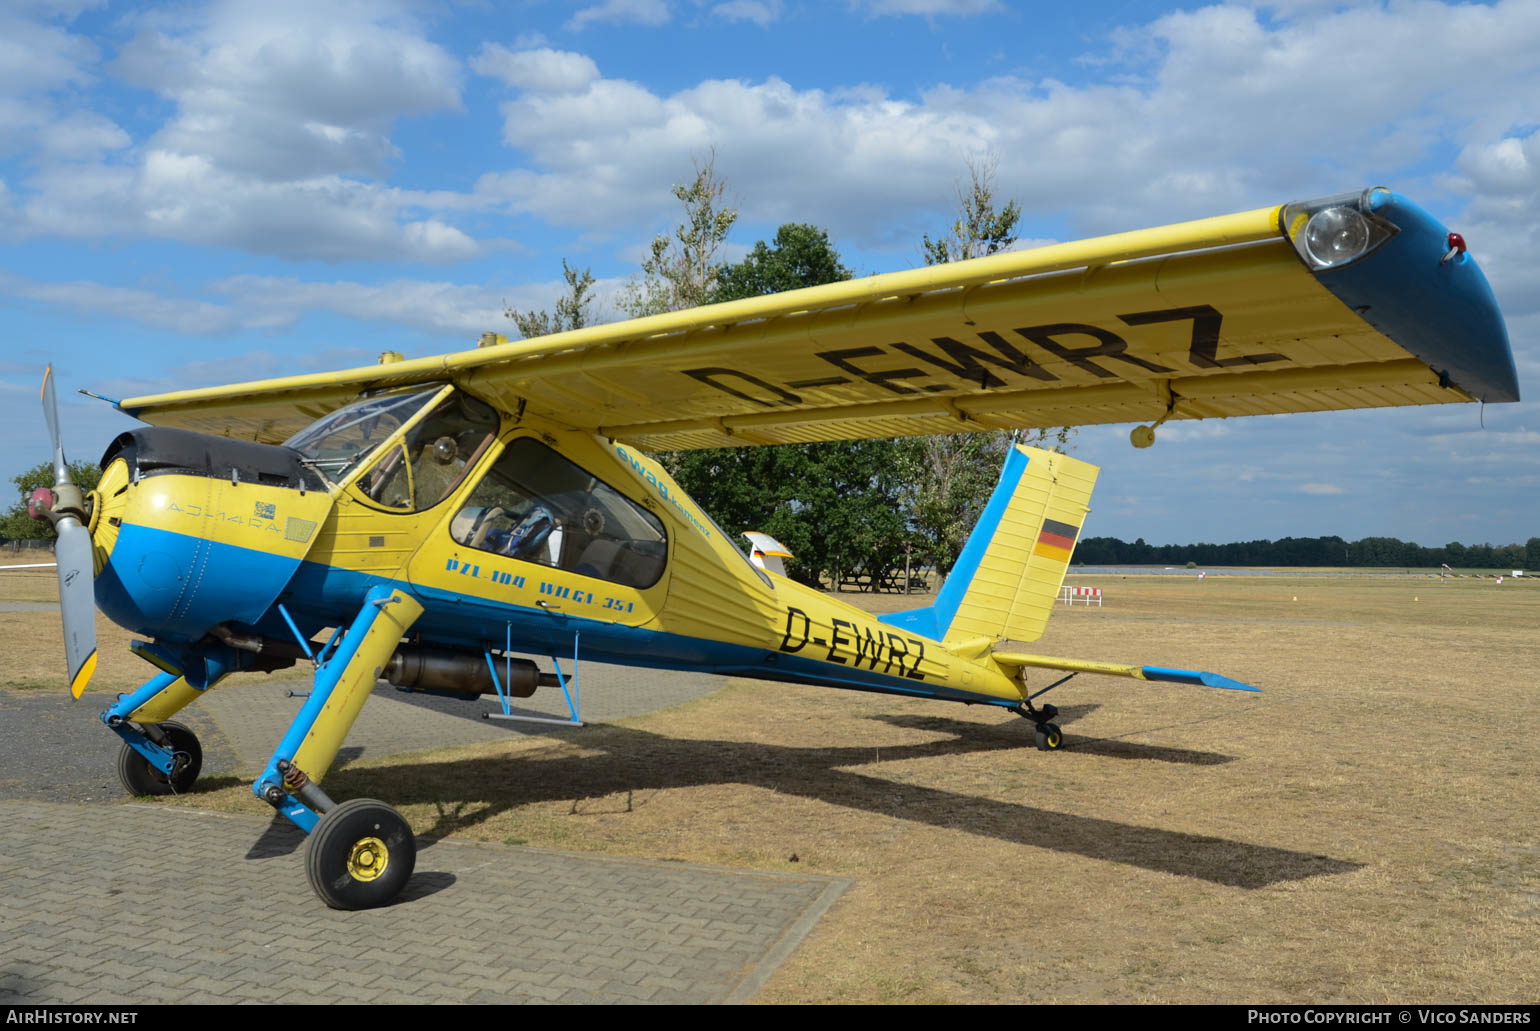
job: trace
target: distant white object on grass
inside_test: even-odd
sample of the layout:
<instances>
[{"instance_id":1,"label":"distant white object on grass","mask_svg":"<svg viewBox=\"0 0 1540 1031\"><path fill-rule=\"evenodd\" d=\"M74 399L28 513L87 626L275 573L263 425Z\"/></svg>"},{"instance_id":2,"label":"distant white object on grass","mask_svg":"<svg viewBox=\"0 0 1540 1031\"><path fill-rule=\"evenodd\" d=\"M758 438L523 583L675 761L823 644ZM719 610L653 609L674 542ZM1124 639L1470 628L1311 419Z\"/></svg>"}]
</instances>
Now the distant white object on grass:
<instances>
[{"instance_id":1,"label":"distant white object on grass","mask_svg":"<svg viewBox=\"0 0 1540 1031\"><path fill-rule=\"evenodd\" d=\"M1102 605L1102 593L1100 587L1075 587L1067 585L1061 585L1059 599L1067 605L1072 605L1075 599L1082 599L1087 607L1094 603L1099 609Z\"/></svg>"}]
</instances>

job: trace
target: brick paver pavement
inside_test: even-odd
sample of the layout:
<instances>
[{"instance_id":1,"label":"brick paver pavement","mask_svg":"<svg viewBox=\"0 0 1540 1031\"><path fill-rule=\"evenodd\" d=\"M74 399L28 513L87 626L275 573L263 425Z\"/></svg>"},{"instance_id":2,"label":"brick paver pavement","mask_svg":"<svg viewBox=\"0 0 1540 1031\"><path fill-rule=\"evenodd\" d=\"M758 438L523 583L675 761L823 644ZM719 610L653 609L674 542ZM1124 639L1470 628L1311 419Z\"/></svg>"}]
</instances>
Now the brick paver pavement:
<instances>
[{"instance_id":1,"label":"brick paver pavement","mask_svg":"<svg viewBox=\"0 0 1540 1031\"><path fill-rule=\"evenodd\" d=\"M384 909L353 913L330 911L312 894L304 874L304 836L284 822L139 804L100 804L123 800L113 766L120 743L96 718L111 697L23 693L0 694L0 1003L342 1002L734 1002L746 999L802 939L849 882L813 876L752 872L420 838L416 873L398 902ZM528 733L570 733L544 725L485 722L477 714L497 705L402 695L382 683L348 736L341 757L380 756ZM204 742L206 772L251 776L264 765L303 700L285 695L307 684L277 679L212 693L179 715ZM591 723L652 711L708 694L726 682L721 678L594 664L582 666L582 716ZM547 688L520 706L542 715L566 715L561 693Z\"/></svg>"},{"instance_id":2,"label":"brick paver pavement","mask_svg":"<svg viewBox=\"0 0 1540 1031\"><path fill-rule=\"evenodd\" d=\"M763 873L450 841L421 840L415 876L397 903L382 909L348 913L328 910L307 889L300 833L260 818L135 804L108 806L12 800L0 804L0 1003L338 1002L343 1003L732 1002L745 1000L805 935L849 882L817 876Z\"/></svg>"}]
</instances>

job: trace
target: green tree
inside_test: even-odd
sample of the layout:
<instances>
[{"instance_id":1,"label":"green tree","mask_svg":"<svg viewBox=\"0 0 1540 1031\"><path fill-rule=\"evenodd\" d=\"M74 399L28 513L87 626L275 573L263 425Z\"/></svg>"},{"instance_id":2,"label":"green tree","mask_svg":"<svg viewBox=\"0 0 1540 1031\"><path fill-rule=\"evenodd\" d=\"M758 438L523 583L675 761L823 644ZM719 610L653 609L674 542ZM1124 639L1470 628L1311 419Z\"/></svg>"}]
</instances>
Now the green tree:
<instances>
[{"instance_id":1,"label":"green tree","mask_svg":"<svg viewBox=\"0 0 1540 1031\"><path fill-rule=\"evenodd\" d=\"M908 530L903 509L899 441L863 440L811 444L699 450L664 456L672 473L688 493L720 523L734 531L759 530L779 538L794 555L787 572L809 585L840 570L881 571L901 563ZM742 261L717 269L709 301L723 302L850 279L826 231L807 224L781 225L772 242L758 241Z\"/></svg>"},{"instance_id":2,"label":"green tree","mask_svg":"<svg viewBox=\"0 0 1540 1031\"><path fill-rule=\"evenodd\" d=\"M881 572L902 564L908 529L902 502L901 472L894 461L895 441L861 440L684 452L677 455L676 479L720 524L734 531L750 529L768 533L785 543L794 557L787 565L789 575L812 586L840 571Z\"/></svg>"},{"instance_id":3,"label":"green tree","mask_svg":"<svg viewBox=\"0 0 1540 1031\"><path fill-rule=\"evenodd\" d=\"M902 442L900 463L904 486L904 503L914 527L920 553L944 575L950 571L993 490L1011 443L1011 434L996 432L918 438Z\"/></svg>"},{"instance_id":4,"label":"green tree","mask_svg":"<svg viewBox=\"0 0 1540 1031\"><path fill-rule=\"evenodd\" d=\"M51 524L45 521L32 519L27 512L28 499L34 490L40 487L52 487L56 481L52 461L46 461L12 478L19 497L5 515L0 517L0 538L13 539L41 539L55 536ZM71 481L86 493L95 488L100 476L100 469L92 462L68 462L68 473Z\"/></svg>"},{"instance_id":5,"label":"green tree","mask_svg":"<svg viewBox=\"0 0 1540 1031\"><path fill-rule=\"evenodd\" d=\"M957 186L957 216L946 234L934 240L927 234L923 236L922 251L926 265L935 265L987 256L1009 249L1019 238L1018 228L1021 212L1016 200L1008 201L1002 210L996 208L993 183L998 164L993 158L967 160L970 182L967 187Z\"/></svg>"},{"instance_id":6,"label":"green tree","mask_svg":"<svg viewBox=\"0 0 1540 1031\"><path fill-rule=\"evenodd\" d=\"M742 262L720 268L709 300L714 303L776 293L851 279L852 273L841 262L825 230L807 224L789 223L778 228L772 245L759 240Z\"/></svg>"},{"instance_id":7,"label":"green tree","mask_svg":"<svg viewBox=\"0 0 1540 1031\"><path fill-rule=\"evenodd\" d=\"M505 308L504 315L515 322L522 336L528 339L582 328L595 322L589 310L592 300L590 293L595 281L590 268L585 268L580 274L562 259L563 274L568 286L568 293L557 301L554 314L545 311L521 312L511 307Z\"/></svg>"},{"instance_id":8,"label":"green tree","mask_svg":"<svg viewBox=\"0 0 1540 1031\"><path fill-rule=\"evenodd\" d=\"M674 186L673 193L685 208L685 217L671 236L659 235L652 243L650 256L642 262L642 276L623 291L620 305L627 314L637 317L682 310L706 303L714 291L719 273L718 251L737 218L737 210L723 206L727 183L714 172L715 150L704 163L696 163L693 182Z\"/></svg>"}]
</instances>

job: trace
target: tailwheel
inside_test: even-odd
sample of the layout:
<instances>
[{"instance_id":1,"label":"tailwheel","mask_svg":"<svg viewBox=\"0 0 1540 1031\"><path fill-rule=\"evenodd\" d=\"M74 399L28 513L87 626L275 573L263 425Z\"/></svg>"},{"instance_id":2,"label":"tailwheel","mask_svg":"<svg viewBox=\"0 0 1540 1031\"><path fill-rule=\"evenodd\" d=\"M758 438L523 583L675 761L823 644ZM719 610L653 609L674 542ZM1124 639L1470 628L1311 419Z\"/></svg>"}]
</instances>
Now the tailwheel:
<instances>
[{"instance_id":1,"label":"tailwheel","mask_svg":"<svg viewBox=\"0 0 1540 1031\"><path fill-rule=\"evenodd\" d=\"M183 724L169 721L158 724L158 728L165 738L164 745L174 753L177 766L169 776L153 766L141 754L125 743L118 756L118 775L127 792L132 796L179 794L191 789L201 770L202 755L200 743L192 730Z\"/></svg>"},{"instance_id":2,"label":"tailwheel","mask_svg":"<svg viewBox=\"0 0 1540 1031\"><path fill-rule=\"evenodd\" d=\"M352 799L325 813L309 836L305 866L312 889L330 907L343 910L358 910L386 905L403 889L415 868L415 841L408 822L392 807L371 799Z\"/></svg>"},{"instance_id":3,"label":"tailwheel","mask_svg":"<svg viewBox=\"0 0 1540 1031\"><path fill-rule=\"evenodd\" d=\"M1036 732L1036 745L1039 750L1047 751L1060 749L1063 744L1062 730L1056 723L1046 722L1038 725Z\"/></svg>"}]
</instances>

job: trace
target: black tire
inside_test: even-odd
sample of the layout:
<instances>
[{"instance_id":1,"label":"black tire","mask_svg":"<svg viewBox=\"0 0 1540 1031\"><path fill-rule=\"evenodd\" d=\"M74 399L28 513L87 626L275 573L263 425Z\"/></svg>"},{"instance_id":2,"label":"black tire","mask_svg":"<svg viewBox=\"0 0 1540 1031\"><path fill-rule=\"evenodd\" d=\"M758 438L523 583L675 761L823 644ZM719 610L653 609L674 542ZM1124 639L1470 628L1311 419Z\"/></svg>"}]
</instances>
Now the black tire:
<instances>
[{"instance_id":1,"label":"black tire","mask_svg":"<svg viewBox=\"0 0 1540 1031\"><path fill-rule=\"evenodd\" d=\"M351 799L323 815L307 840L306 870L312 889L331 909L358 910L383 906L396 897L409 880L415 867L415 840L407 822L392 807L371 799Z\"/></svg>"},{"instance_id":2,"label":"black tire","mask_svg":"<svg viewBox=\"0 0 1540 1031\"><path fill-rule=\"evenodd\" d=\"M1045 723L1038 726L1035 737L1037 749L1045 751L1057 750L1063 746L1062 729L1055 723Z\"/></svg>"},{"instance_id":3,"label":"black tire","mask_svg":"<svg viewBox=\"0 0 1540 1031\"><path fill-rule=\"evenodd\" d=\"M186 760L173 776L169 777L153 766L139 753L125 743L120 752L118 762L119 777L127 792L133 796L155 796L184 793L192 788L201 770L202 755L200 743L192 730L183 724L168 721L158 725L167 736L173 752L186 756Z\"/></svg>"}]
</instances>

